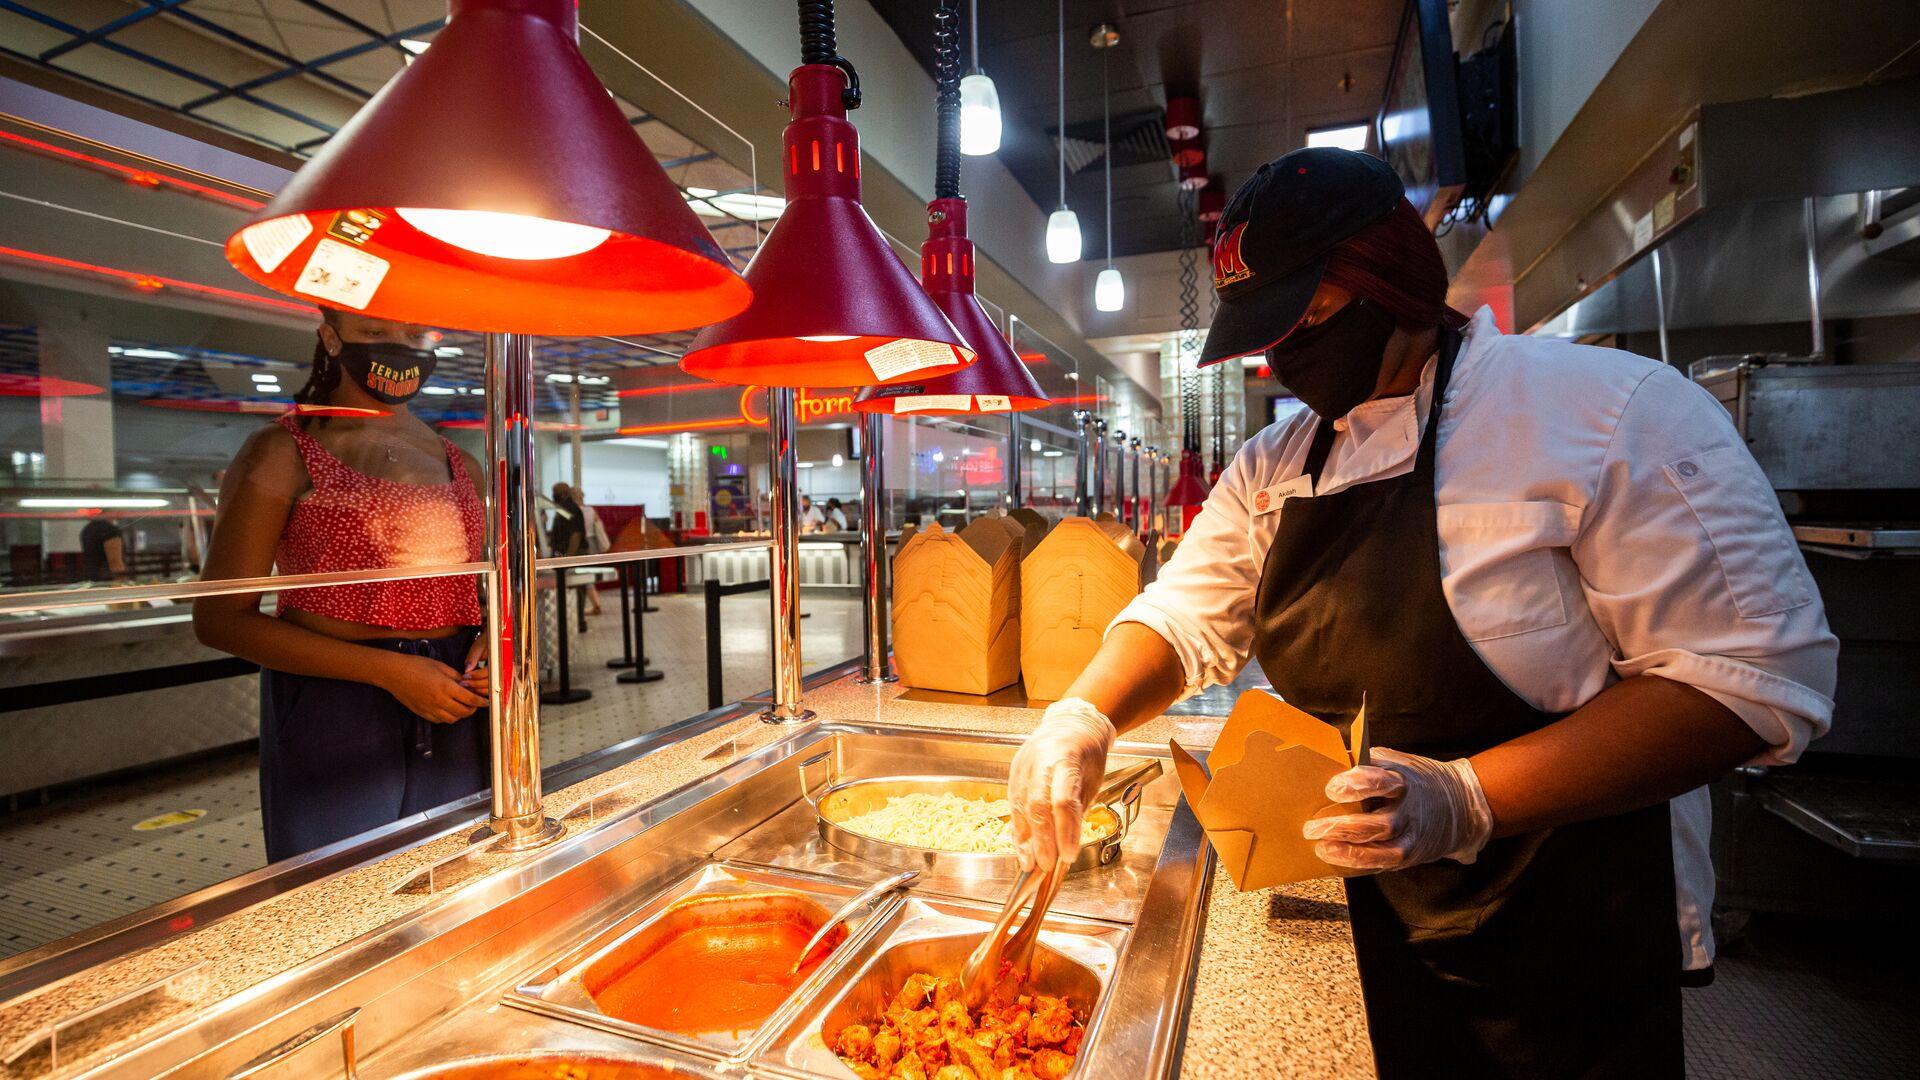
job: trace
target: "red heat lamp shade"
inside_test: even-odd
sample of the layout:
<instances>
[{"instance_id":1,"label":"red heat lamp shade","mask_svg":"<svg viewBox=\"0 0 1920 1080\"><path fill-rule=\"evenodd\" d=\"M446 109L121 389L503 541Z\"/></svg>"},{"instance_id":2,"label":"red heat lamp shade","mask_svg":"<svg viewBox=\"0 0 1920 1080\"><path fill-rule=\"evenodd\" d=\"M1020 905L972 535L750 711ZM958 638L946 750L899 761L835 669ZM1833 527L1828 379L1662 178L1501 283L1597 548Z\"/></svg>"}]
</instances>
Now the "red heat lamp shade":
<instances>
[{"instance_id":1,"label":"red heat lamp shade","mask_svg":"<svg viewBox=\"0 0 1920 1080\"><path fill-rule=\"evenodd\" d=\"M1182 167L1198 165L1204 162L1206 156L1204 146L1197 138L1189 141L1173 144L1170 157L1177 167Z\"/></svg>"},{"instance_id":2,"label":"red heat lamp shade","mask_svg":"<svg viewBox=\"0 0 1920 1080\"><path fill-rule=\"evenodd\" d=\"M226 241L226 257L244 276L286 295L383 318L479 331L573 336L668 331L708 324L742 311L752 295L578 51L576 0L449 0L449 20L434 42L354 116L268 205Z\"/></svg>"},{"instance_id":3,"label":"red heat lamp shade","mask_svg":"<svg viewBox=\"0 0 1920 1080\"><path fill-rule=\"evenodd\" d=\"M822 64L797 67L790 76L790 121L784 136L785 208L745 272L755 300L743 313L702 331L682 359L681 368L693 376L727 383L787 387L846 387L923 380L956 371L973 361L974 353L881 236L860 203L860 147L856 128L846 119L842 93L847 84L840 68Z\"/></svg>"},{"instance_id":4,"label":"red heat lamp shade","mask_svg":"<svg viewBox=\"0 0 1920 1080\"><path fill-rule=\"evenodd\" d=\"M1211 184L1201 189L1197 195L1196 214L1199 221L1209 223L1218 222L1223 215L1226 198L1224 190L1218 184Z\"/></svg>"},{"instance_id":5,"label":"red heat lamp shade","mask_svg":"<svg viewBox=\"0 0 1920 1080\"><path fill-rule=\"evenodd\" d=\"M1177 477L1164 499L1165 505L1176 506L1199 507L1205 500L1209 492L1210 485L1205 476L1204 466L1197 451L1188 450L1183 452Z\"/></svg>"},{"instance_id":6,"label":"red heat lamp shade","mask_svg":"<svg viewBox=\"0 0 1920 1080\"><path fill-rule=\"evenodd\" d=\"M1201 160L1191 165L1180 166L1178 170L1178 183L1181 188L1193 191L1198 191L1208 187L1210 180L1204 155Z\"/></svg>"},{"instance_id":7,"label":"red heat lamp shade","mask_svg":"<svg viewBox=\"0 0 1920 1080\"><path fill-rule=\"evenodd\" d=\"M923 244L921 279L929 296L978 354L976 362L950 374L932 379L864 388L857 396L853 408L863 412L940 415L1022 411L1046 407L1050 400L981 307L974 293L974 247L967 237L966 202L963 198L944 198L929 204L929 239Z\"/></svg>"},{"instance_id":8,"label":"red heat lamp shade","mask_svg":"<svg viewBox=\"0 0 1920 1080\"><path fill-rule=\"evenodd\" d=\"M1176 143L1197 139L1200 134L1201 109L1198 99L1193 97L1181 97L1168 100L1165 116L1165 132L1168 139Z\"/></svg>"}]
</instances>

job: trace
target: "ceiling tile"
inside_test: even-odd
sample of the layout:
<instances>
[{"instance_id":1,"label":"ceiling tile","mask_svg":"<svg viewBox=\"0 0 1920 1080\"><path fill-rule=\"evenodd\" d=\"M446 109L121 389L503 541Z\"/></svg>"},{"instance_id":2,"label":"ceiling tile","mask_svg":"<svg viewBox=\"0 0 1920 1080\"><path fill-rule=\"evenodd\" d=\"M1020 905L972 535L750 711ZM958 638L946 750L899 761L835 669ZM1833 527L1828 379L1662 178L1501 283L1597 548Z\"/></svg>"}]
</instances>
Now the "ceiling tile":
<instances>
[{"instance_id":1,"label":"ceiling tile","mask_svg":"<svg viewBox=\"0 0 1920 1080\"><path fill-rule=\"evenodd\" d=\"M1396 37L1399 19L1407 0L1291 0L1291 55L1296 59L1380 46L1391 46Z\"/></svg>"},{"instance_id":2,"label":"ceiling tile","mask_svg":"<svg viewBox=\"0 0 1920 1080\"><path fill-rule=\"evenodd\" d=\"M1301 114L1312 113L1345 112L1368 115L1376 110L1383 99L1385 83L1390 65L1391 48L1380 48L1361 52L1331 55L1298 61L1293 64L1290 78L1293 112Z\"/></svg>"}]
</instances>

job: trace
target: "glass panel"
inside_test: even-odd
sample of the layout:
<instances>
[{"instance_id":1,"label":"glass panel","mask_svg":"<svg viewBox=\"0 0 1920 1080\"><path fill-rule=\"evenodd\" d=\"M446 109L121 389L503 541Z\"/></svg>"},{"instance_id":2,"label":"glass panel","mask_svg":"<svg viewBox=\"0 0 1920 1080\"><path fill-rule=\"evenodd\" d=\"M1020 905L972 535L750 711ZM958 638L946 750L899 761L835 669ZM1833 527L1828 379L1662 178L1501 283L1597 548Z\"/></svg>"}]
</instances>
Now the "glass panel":
<instances>
[{"instance_id":1,"label":"glass panel","mask_svg":"<svg viewBox=\"0 0 1920 1080\"><path fill-rule=\"evenodd\" d=\"M29 611L26 593L189 583L197 579L398 567L418 575L482 558L455 469L477 478L484 453L484 344L473 332L374 323L259 290L226 265L223 241L267 196L182 168L0 117L0 196L8 229L0 255L0 528L9 552L0 590L0 959L329 842L359 836L487 784L485 721L457 688L480 616L474 576L426 576L394 585L334 587L282 614L289 588L191 602L143 591L116 602ZM674 365L691 332L633 339L537 340L539 480L574 485L599 524L587 549L623 550L746 535L760 527L765 475L764 405L738 388L691 383ZM617 572L599 573L601 613L578 633L578 594L569 595L568 683L593 699L543 705L545 764L555 765L708 709L706 602L699 584L720 554L632 567L651 584L643 647ZM750 146L701 145L624 99L615 98L722 247L743 267L780 203L759 186ZM270 148L242 170L269 188L348 117L353 95L334 99L312 124L226 99L188 117ZM344 76L369 95L413 53L338 27L340 33L278 43L312 68L263 92ZM726 702L770 684L765 590L724 598L718 687ZM259 54L238 37L258 30L206 13L232 33L191 56L157 57L236 82L259 75ZM560 691L557 575L547 575L543 689ZM389 387L395 346L422 351L418 387ZM638 653L667 678L625 685L610 662ZM356 759L366 744L393 750L395 731L354 727L360 721L399 727L408 761ZM168 134L199 169L241 156ZM329 360L345 346L378 346L365 371ZM368 16L414 44L430 40L436 23L406 28ZM640 98L669 96L643 75L620 85ZM374 390L418 390L405 404L377 399ZM262 791L280 807L269 844ZM429 723L421 714L464 710L454 723ZM596 65L626 63L590 44Z\"/></svg>"}]
</instances>

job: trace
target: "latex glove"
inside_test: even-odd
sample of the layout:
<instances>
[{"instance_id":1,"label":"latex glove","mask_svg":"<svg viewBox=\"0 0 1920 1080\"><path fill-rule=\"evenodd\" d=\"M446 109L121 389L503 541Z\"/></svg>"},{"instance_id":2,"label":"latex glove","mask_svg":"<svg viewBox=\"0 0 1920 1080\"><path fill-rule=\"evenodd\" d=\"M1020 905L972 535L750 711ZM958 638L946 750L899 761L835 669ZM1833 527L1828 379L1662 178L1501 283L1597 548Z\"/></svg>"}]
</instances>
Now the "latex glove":
<instances>
[{"instance_id":1,"label":"latex glove","mask_svg":"<svg viewBox=\"0 0 1920 1080\"><path fill-rule=\"evenodd\" d=\"M1057 860L1073 858L1079 849L1080 829L1087 804L1100 787L1109 750L1117 738L1117 730L1108 718L1086 700L1070 698L1053 703L1013 759L1009 780L1009 799L1012 808L1011 829L1023 869L1051 868Z\"/></svg>"},{"instance_id":2,"label":"latex glove","mask_svg":"<svg viewBox=\"0 0 1920 1080\"><path fill-rule=\"evenodd\" d=\"M1393 870L1449 858L1465 864L1473 863L1493 832L1492 814L1476 774L1468 759L1438 760L1376 747L1372 752L1375 765L1353 767L1329 779L1324 794L1333 803L1351 803L1374 797L1389 800L1375 810L1308 819L1302 830L1306 839L1315 840L1315 855L1332 866L1370 871Z\"/></svg>"}]
</instances>

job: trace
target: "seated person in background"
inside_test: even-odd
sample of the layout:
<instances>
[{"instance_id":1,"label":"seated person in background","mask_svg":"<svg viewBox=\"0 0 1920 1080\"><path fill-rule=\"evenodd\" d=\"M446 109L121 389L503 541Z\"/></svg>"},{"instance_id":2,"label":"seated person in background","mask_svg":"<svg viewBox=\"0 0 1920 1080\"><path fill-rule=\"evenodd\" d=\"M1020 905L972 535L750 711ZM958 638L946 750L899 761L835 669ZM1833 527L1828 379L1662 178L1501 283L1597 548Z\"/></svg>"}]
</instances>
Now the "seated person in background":
<instances>
[{"instance_id":1,"label":"seated person in background","mask_svg":"<svg viewBox=\"0 0 1920 1080\"><path fill-rule=\"evenodd\" d=\"M847 531L849 527L848 519L840 501L836 498L830 498L826 503L825 526L824 531Z\"/></svg>"},{"instance_id":2,"label":"seated person in background","mask_svg":"<svg viewBox=\"0 0 1920 1080\"><path fill-rule=\"evenodd\" d=\"M261 664L260 786L267 858L280 861L471 794L489 784L488 677L478 577L449 576L283 590L274 616L261 612L257 594L205 597L194 602L194 627L200 642ZM429 329L325 308L308 381L295 396L296 408L250 436L224 476L204 578L218 579L384 568L471 562L485 557L479 464L410 413L407 404L431 376L436 362Z\"/></svg>"},{"instance_id":3,"label":"seated person in background","mask_svg":"<svg viewBox=\"0 0 1920 1080\"><path fill-rule=\"evenodd\" d=\"M79 538L82 550L82 574L87 581L102 582L130 577L125 560L125 543L114 510L106 509L82 527Z\"/></svg>"}]
</instances>

